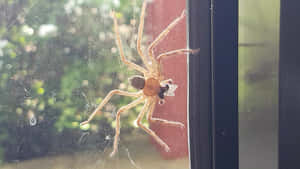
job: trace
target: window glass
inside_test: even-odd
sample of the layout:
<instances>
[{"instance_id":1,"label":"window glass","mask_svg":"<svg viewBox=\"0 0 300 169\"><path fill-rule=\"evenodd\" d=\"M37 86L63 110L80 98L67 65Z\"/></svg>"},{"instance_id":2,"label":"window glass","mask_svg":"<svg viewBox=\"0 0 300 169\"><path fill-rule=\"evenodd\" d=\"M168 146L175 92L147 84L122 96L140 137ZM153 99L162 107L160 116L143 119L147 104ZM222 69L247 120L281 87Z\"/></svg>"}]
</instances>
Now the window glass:
<instances>
[{"instance_id":1,"label":"window glass","mask_svg":"<svg viewBox=\"0 0 300 169\"><path fill-rule=\"evenodd\" d=\"M185 1L163 0L146 1L145 21L143 34L139 33L140 16L144 1L140 0L50 0L43 1L35 0L0 0L0 162L1 168L7 169L20 168L101 168L105 169L130 168L163 168L178 169L189 168L187 127L187 65L185 51L175 52L173 50L186 48L186 30ZM175 25L164 38L156 39L160 34L172 21ZM120 136L116 138L115 136L120 126ZM147 49L153 43L153 52ZM94 113L92 121L85 122ZM120 116L120 123L115 120ZM141 45L136 45L139 40ZM121 54L125 56L122 60ZM145 78L140 77L145 74ZM149 112L153 112L153 117Z\"/></svg>"},{"instance_id":2,"label":"window glass","mask_svg":"<svg viewBox=\"0 0 300 169\"><path fill-rule=\"evenodd\" d=\"M263 1L255 0L251 1L241 0L239 2L239 161L240 169L251 169L256 168L273 169L278 168L277 164L278 150L278 74L279 42L279 14L280 0L267 0Z\"/></svg>"}]
</instances>

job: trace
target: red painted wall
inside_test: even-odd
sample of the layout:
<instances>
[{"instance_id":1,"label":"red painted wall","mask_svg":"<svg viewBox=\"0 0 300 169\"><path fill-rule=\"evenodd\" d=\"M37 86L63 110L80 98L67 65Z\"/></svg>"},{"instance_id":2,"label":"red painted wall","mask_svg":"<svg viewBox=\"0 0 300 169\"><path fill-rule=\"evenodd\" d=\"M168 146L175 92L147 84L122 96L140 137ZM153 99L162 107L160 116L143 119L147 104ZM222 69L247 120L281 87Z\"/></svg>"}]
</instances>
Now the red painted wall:
<instances>
[{"instance_id":1,"label":"red painted wall","mask_svg":"<svg viewBox=\"0 0 300 169\"><path fill-rule=\"evenodd\" d=\"M153 116L156 117L174 121L178 121L185 124L186 128L182 129L178 128L179 127L166 126L159 124L150 124L150 128L154 130L169 146L171 150L170 152L165 152L163 148L152 140L152 141L164 157L169 159L174 158L183 157L188 155L187 119L187 64L186 55L177 55L168 58L162 61L164 72L164 76L167 78L172 78L174 82L178 87L175 93L175 97L166 97L166 101L164 105L157 105L156 109ZM145 26L148 35L151 35L153 39L176 18L180 16L182 12L186 7L186 0L154 0L150 3L148 3L147 13ZM186 18L180 22L156 48L155 51L156 56L161 53L176 49L186 48Z\"/></svg>"}]
</instances>

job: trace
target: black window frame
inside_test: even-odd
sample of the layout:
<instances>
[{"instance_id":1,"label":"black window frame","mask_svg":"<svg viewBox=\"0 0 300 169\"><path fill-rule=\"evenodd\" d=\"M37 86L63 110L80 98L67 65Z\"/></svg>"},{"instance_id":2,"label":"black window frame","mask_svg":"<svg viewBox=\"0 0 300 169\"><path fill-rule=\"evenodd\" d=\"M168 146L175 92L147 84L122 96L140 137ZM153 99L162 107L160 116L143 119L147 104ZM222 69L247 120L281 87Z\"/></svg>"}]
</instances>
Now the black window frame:
<instances>
[{"instance_id":1,"label":"black window frame","mask_svg":"<svg viewBox=\"0 0 300 169\"><path fill-rule=\"evenodd\" d=\"M300 150L300 59L299 48L300 26L300 10L299 12L300 1L289 1L281 0L281 4L280 25L280 35L279 78L279 143L278 147L279 153L278 165L280 169L296 169L300 168L299 158Z\"/></svg>"},{"instance_id":2,"label":"black window frame","mask_svg":"<svg viewBox=\"0 0 300 169\"><path fill-rule=\"evenodd\" d=\"M199 48L200 52L189 57L189 105L190 147L191 169L238 169L238 0L189 0L188 4L189 16L189 32L188 36L189 47L194 49Z\"/></svg>"},{"instance_id":3,"label":"black window frame","mask_svg":"<svg viewBox=\"0 0 300 169\"><path fill-rule=\"evenodd\" d=\"M238 0L189 0L188 4L189 14L189 27L188 40L190 48L200 48L200 52L189 57L189 105L190 147L191 169L238 169L238 163L238 53ZM300 166L299 162L300 146L300 76L300 53L298 48L300 33L300 10L299 12L300 1L289 1L281 0L280 15L280 30L279 83L279 136L278 134L279 144L278 168L298 169Z\"/></svg>"}]
</instances>

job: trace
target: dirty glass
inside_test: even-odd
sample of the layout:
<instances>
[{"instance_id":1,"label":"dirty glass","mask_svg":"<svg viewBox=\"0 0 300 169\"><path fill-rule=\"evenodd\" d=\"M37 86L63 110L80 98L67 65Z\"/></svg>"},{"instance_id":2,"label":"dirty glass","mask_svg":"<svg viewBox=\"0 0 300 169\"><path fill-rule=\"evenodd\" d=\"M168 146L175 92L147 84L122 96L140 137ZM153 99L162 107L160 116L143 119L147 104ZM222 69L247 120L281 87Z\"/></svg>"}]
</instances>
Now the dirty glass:
<instances>
[{"instance_id":1,"label":"dirty glass","mask_svg":"<svg viewBox=\"0 0 300 169\"><path fill-rule=\"evenodd\" d=\"M177 55L173 53L167 57L161 57L160 63L149 56L152 52L148 52L147 48L156 37L174 20L179 17L179 22L154 48L153 55L158 56L164 52L186 48L186 17L183 12L186 4L186 0L157 0L147 1L144 30L140 50L137 50L138 29L143 1L139 0L0 0L0 165L2 169L66 168L71 169L99 168L100 169L159 168L180 169L189 168L187 132L187 67L185 54ZM135 93L139 91L148 98L156 98L144 106L139 95L115 91L110 94L114 94L104 107L100 109L89 123L79 124L88 119L100 103L106 102L105 96L113 89L117 89L131 93ZM140 77L145 69L148 78L160 76L160 80L171 78L173 80L160 83L156 81L152 83ZM120 116L120 132L119 139L114 143L117 125L116 118ZM148 134L151 128L166 145ZM153 108L153 118L150 123L146 118ZM169 125L157 118L176 121ZM110 158L114 145L119 148ZM116 42L116 32L119 32L121 40ZM139 76L131 79L131 83L127 80L135 74ZM122 52L126 57L127 61L119 56ZM149 74L152 69L162 71ZM119 27L114 27L114 17ZM141 52L145 55L144 60L140 57ZM137 65L128 67L129 62ZM118 48L122 42L122 51ZM138 80L137 85L132 79ZM141 112L146 112L142 118Z\"/></svg>"},{"instance_id":2,"label":"dirty glass","mask_svg":"<svg viewBox=\"0 0 300 169\"><path fill-rule=\"evenodd\" d=\"M277 162L278 154L278 70L279 48L279 28L280 0L267 0L263 1L255 0L250 1L244 0L240 0L239 4L239 89L239 164L241 169L251 169L255 168L274 169L278 168Z\"/></svg>"}]
</instances>

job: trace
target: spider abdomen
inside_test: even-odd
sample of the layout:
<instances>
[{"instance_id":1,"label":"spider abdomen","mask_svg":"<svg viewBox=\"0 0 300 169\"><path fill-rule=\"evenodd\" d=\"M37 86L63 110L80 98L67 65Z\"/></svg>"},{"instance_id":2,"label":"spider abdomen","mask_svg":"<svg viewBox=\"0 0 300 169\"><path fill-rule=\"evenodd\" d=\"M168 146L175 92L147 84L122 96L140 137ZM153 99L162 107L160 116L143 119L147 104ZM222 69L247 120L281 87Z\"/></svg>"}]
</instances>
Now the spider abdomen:
<instances>
[{"instance_id":1,"label":"spider abdomen","mask_svg":"<svg viewBox=\"0 0 300 169\"><path fill-rule=\"evenodd\" d=\"M160 91L160 84L158 80L154 78L148 78L146 81L145 85L143 89L143 93L147 96L152 96L157 95Z\"/></svg>"}]
</instances>

